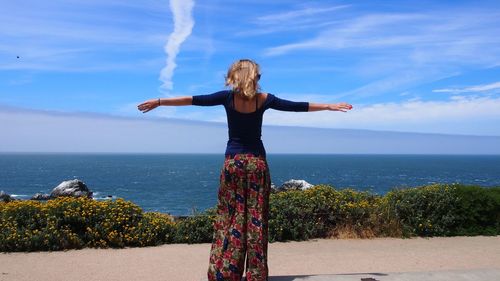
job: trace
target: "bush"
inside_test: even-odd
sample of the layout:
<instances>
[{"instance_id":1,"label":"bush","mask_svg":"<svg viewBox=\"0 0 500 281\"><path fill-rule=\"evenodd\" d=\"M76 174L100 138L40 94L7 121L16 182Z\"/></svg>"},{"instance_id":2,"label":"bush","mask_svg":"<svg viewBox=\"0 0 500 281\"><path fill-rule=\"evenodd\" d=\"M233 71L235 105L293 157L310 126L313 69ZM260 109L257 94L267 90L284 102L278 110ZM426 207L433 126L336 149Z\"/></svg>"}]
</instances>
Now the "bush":
<instances>
[{"instance_id":1,"label":"bush","mask_svg":"<svg viewBox=\"0 0 500 281\"><path fill-rule=\"evenodd\" d=\"M456 191L459 199L457 205L455 206L456 218L455 224L451 228L453 235L495 235L500 234L500 187L490 188L483 188L479 186L468 186L458 185Z\"/></svg>"},{"instance_id":2,"label":"bush","mask_svg":"<svg viewBox=\"0 0 500 281\"><path fill-rule=\"evenodd\" d=\"M360 192L349 189L337 190L327 185L317 185L306 190L291 190L270 195L269 241L300 240L306 240L311 238L335 236L341 237L345 236L364 237L370 237L374 236L375 229L381 219L380 213L382 201L380 196L372 195L367 192Z\"/></svg>"},{"instance_id":3,"label":"bush","mask_svg":"<svg viewBox=\"0 0 500 281\"><path fill-rule=\"evenodd\" d=\"M125 230L125 234L121 237L119 236L122 240L121 246L154 246L166 243L172 243L175 239L176 226L171 216L158 212L145 212L142 217L142 219L138 222L136 226L130 226Z\"/></svg>"},{"instance_id":4,"label":"bush","mask_svg":"<svg viewBox=\"0 0 500 281\"><path fill-rule=\"evenodd\" d=\"M335 190L333 187L320 185L304 191L306 196L310 196L313 200L314 212L318 212L323 217L322 220L326 221L327 236L344 237L370 237L374 236L374 227L378 218L377 213L380 203L380 196L373 195L366 191L356 191L350 188L339 190ZM324 237L323 233L320 237Z\"/></svg>"},{"instance_id":5,"label":"bush","mask_svg":"<svg viewBox=\"0 0 500 281\"><path fill-rule=\"evenodd\" d=\"M306 240L315 236L315 223L318 222L319 217L315 216L312 211L312 205L309 199L303 196L303 192L300 190L288 190L290 191L276 193L270 195L268 228L269 227L269 242L288 240Z\"/></svg>"},{"instance_id":6,"label":"bush","mask_svg":"<svg viewBox=\"0 0 500 281\"><path fill-rule=\"evenodd\" d=\"M390 209L392 213L402 224L404 236L443 236L466 235L494 235L499 234L500 216L500 188L483 188L476 186L468 186L457 184L436 184L414 188L410 188L402 190L396 189L391 190L387 195Z\"/></svg>"},{"instance_id":7,"label":"bush","mask_svg":"<svg viewBox=\"0 0 500 281\"><path fill-rule=\"evenodd\" d=\"M199 213L195 212L192 216L179 220L176 224L176 230L175 237L173 243L211 243L213 236L213 223L215 219L216 213L215 207L208 209L204 212Z\"/></svg>"},{"instance_id":8,"label":"bush","mask_svg":"<svg viewBox=\"0 0 500 281\"><path fill-rule=\"evenodd\" d=\"M435 185L423 186L413 188L401 189L395 188L387 193L389 208L394 216L399 220L402 226L403 235L407 237L416 235L421 236L446 236L451 234L451 228L457 219L455 210L454 209L457 204L459 199L457 195L455 185L451 185L433 184Z\"/></svg>"},{"instance_id":9,"label":"bush","mask_svg":"<svg viewBox=\"0 0 500 281\"><path fill-rule=\"evenodd\" d=\"M168 215L157 213L143 213L141 208L133 203L119 198L114 201L97 201L83 197L76 198L72 197L58 197L58 198L42 202L30 200L18 200L0 204L0 251L24 251L47 250L77 249L85 247L115 247L156 245L163 242L172 240L174 225L172 218Z\"/></svg>"},{"instance_id":10,"label":"bush","mask_svg":"<svg viewBox=\"0 0 500 281\"><path fill-rule=\"evenodd\" d=\"M492 188L454 184L436 184L405 189L393 188L384 196L348 189L338 190L328 185L317 185L305 190L292 190L270 194L269 217L269 242L334 237L345 238L433 236L472 235L500 235L500 187ZM113 201L97 201L83 197L60 197L44 202L29 200L17 200L9 202L0 202L0 251L24 251L76 249L86 247L101 247L152 246L168 243L211 243L213 236L213 226L217 213L217 206L201 212L195 212L192 216L176 221L170 215L157 212L143 212L141 208L133 203L119 198Z\"/></svg>"}]
</instances>

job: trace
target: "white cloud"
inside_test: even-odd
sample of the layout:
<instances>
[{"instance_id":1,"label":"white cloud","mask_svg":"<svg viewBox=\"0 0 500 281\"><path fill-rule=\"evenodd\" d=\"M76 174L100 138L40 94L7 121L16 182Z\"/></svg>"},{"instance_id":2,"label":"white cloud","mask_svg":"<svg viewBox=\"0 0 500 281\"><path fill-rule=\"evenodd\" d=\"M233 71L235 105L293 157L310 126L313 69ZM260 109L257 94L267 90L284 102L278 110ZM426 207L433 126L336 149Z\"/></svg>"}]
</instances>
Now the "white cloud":
<instances>
[{"instance_id":1,"label":"white cloud","mask_svg":"<svg viewBox=\"0 0 500 281\"><path fill-rule=\"evenodd\" d=\"M87 72L105 70L135 70L152 69L153 63L156 73L162 58L146 57L146 52L157 46L162 46L166 40L157 36L165 26L166 13L160 14L154 12L144 2L142 8L129 7L123 3L106 1L74 1L52 1L48 4L37 1L9 2L2 3L2 10L7 12L0 17L0 52L1 59L0 64L0 70L22 70ZM147 18L140 13L147 13ZM142 17L140 21L136 19ZM20 59L15 58L20 55Z\"/></svg>"},{"instance_id":2,"label":"white cloud","mask_svg":"<svg viewBox=\"0 0 500 281\"><path fill-rule=\"evenodd\" d=\"M119 62L99 62L87 64L81 62L82 55L80 54L79 59L71 58L61 59L61 57L53 58L47 58L36 60L32 60L16 62L14 60L0 64L0 70L27 70L50 71L79 73L80 72L91 72L114 71L126 72L128 71L135 72L139 69L150 72L152 72L154 66L158 65L158 60L154 59L150 60L143 60Z\"/></svg>"},{"instance_id":3,"label":"white cloud","mask_svg":"<svg viewBox=\"0 0 500 281\"><path fill-rule=\"evenodd\" d=\"M408 35L408 33L394 34L387 34L388 30L383 27L394 27L394 25L402 25L413 21L420 20L427 17L425 15L417 14L371 14L340 21L337 25L322 31L316 37L293 43L286 44L269 48L265 52L266 55L282 55L292 51L312 49L322 49L333 50L349 48L370 48L411 43L415 43L419 38L414 35Z\"/></svg>"},{"instance_id":4,"label":"white cloud","mask_svg":"<svg viewBox=\"0 0 500 281\"><path fill-rule=\"evenodd\" d=\"M402 61L408 66L416 67L449 64L461 65L465 64L474 65L486 65L491 66L499 63L500 45L500 39L497 35L500 31L500 26L496 25L498 14L494 11L456 9L452 11L443 10L415 13L388 13L368 14L359 16L344 15L338 19L338 23L326 29L319 29L320 32L305 39L270 47L265 50L264 54L270 56L284 55L296 51L302 51L321 50L333 52L358 52L369 51L369 59L380 58L391 61ZM359 53L363 59L367 58L363 53Z\"/></svg>"},{"instance_id":5,"label":"white cloud","mask_svg":"<svg viewBox=\"0 0 500 281\"><path fill-rule=\"evenodd\" d=\"M161 70L160 79L163 83L161 88L165 90L173 90L173 83L172 81L173 73L176 67L176 57L180 50L180 45L188 38L192 31L194 24L194 20L192 16L192 10L195 2L191 0L170 0L170 7L173 15L174 25L174 30L170 35L164 48L167 55L166 66Z\"/></svg>"},{"instance_id":6,"label":"white cloud","mask_svg":"<svg viewBox=\"0 0 500 281\"><path fill-rule=\"evenodd\" d=\"M288 10L285 12L278 12L251 18L250 22L254 24L251 29L243 29L234 31L234 35L243 37L263 35L267 34L284 32L293 33L308 30L317 30L321 28L333 25L338 24L338 20L336 18L336 12L343 9L350 7L350 5L320 6L314 4L306 3L294 9Z\"/></svg>"},{"instance_id":7,"label":"white cloud","mask_svg":"<svg viewBox=\"0 0 500 281\"><path fill-rule=\"evenodd\" d=\"M304 17L313 17L319 14L334 11L348 7L348 5L337 5L339 6L323 7L304 7L300 9L294 10L289 11L281 13L270 14L257 17L255 22L259 24L266 25L276 23L283 23L283 21L300 20Z\"/></svg>"},{"instance_id":8,"label":"white cloud","mask_svg":"<svg viewBox=\"0 0 500 281\"><path fill-rule=\"evenodd\" d=\"M454 93L478 92L485 92L500 89L500 82L494 82L494 83L479 85L467 87L459 88L451 88L437 89L433 90L433 92Z\"/></svg>"},{"instance_id":9,"label":"white cloud","mask_svg":"<svg viewBox=\"0 0 500 281\"><path fill-rule=\"evenodd\" d=\"M264 119L264 124L332 128L346 128L403 131L435 133L469 134L484 135L500 135L500 127L494 125L500 122L500 98L463 96L443 101L426 101L419 98L413 98L403 102L378 103L369 105L362 105L353 104L353 109L347 112L325 111L299 113L270 110L266 111Z\"/></svg>"},{"instance_id":10,"label":"white cloud","mask_svg":"<svg viewBox=\"0 0 500 281\"><path fill-rule=\"evenodd\" d=\"M426 100L419 96L410 95L405 101L368 104L360 104L352 103L353 109L347 112L328 111L306 112L289 112L270 109L265 111L263 125L296 126L322 128L340 128L380 130L411 132L485 135L491 135L500 136L500 127L496 124L500 123L500 98L480 96L452 96L447 100ZM223 107L218 107L210 110L201 108L194 112L178 114L184 118L215 122L228 122ZM291 95L281 94L279 97L294 101L307 101L315 103L324 103L331 102L331 96L325 95L303 94L295 94ZM336 99L335 103L345 101Z\"/></svg>"},{"instance_id":11,"label":"white cloud","mask_svg":"<svg viewBox=\"0 0 500 281\"><path fill-rule=\"evenodd\" d=\"M195 153L224 153L227 140L227 124L164 118L154 119L112 116L105 114L59 112L13 108L0 105L0 131L9 133L0 138L0 152L91 152L148 153L182 152ZM477 154L500 154L499 142L500 137L487 137L419 134L366 130L343 130L274 126L265 125L263 129L263 141L268 154L275 153L402 153Z\"/></svg>"},{"instance_id":12,"label":"white cloud","mask_svg":"<svg viewBox=\"0 0 500 281\"><path fill-rule=\"evenodd\" d=\"M422 11L418 13L384 13L357 15L340 14L338 19L338 23L326 29L319 28L320 32L305 39L267 48L263 53L268 56L279 56L301 51L307 56L317 50L325 51L325 56L345 56L350 59L344 70L360 77L359 81L366 81L365 85L336 94L332 98L348 97L352 102L372 96L398 94L420 85L429 83L460 74L466 68L487 68L498 64L500 60L500 37L496 36L500 31L500 27L497 23L498 13L493 10L456 8L452 10L442 10ZM481 87L467 90L482 90Z\"/></svg>"},{"instance_id":13,"label":"white cloud","mask_svg":"<svg viewBox=\"0 0 500 281\"><path fill-rule=\"evenodd\" d=\"M375 80L364 85L351 90L332 95L329 100L335 100L347 98L351 103L369 97L381 95L386 95L392 93L398 96L400 91L407 91L414 87L424 83L429 83L458 75L458 73L454 71L440 68L427 68L425 70L410 66L406 68L402 66L395 66L393 70L388 70L386 75L382 65L371 66L375 69L379 68L381 73L384 73L381 78Z\"/></svg>"}]
</instances>

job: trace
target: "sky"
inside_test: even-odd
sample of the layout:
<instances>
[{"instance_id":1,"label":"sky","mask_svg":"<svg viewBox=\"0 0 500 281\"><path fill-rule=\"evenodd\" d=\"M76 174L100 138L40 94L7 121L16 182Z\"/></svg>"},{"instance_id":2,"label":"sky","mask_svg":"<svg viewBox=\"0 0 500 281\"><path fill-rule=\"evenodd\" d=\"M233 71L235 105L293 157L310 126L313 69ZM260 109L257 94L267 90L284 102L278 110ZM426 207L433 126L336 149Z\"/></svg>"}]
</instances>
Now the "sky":
<instances>
[{"instance_id":1,"label":"sky","mask_svg":"<svg viewBox=\"0 0 500 281\"><path fill-rule=\"evenodd\" d=\"M0 0L2 15L0 19L0 109L4 131L21 118L19 113L36 110L64 118L60 113L79 113L94 119L105 116L142 120L185 120L227 123L223 106L205 107L189 106L161 107L145 114L136 109L139 103L152 98L208 94L224 89L224 76L230 64L239 58L252 58L261 65L261 89L284 99L320 103L348 102L354 106L350 112L323 111L302 113L267 110L264 116L264 125L340 129L356 129L483 136L500 136L500 26L500 2L494 1L242 1L218 0L207 1L169 0L120 1L116 0L14 1ZM33 114L33 126L38 126L37 114ZM51 134L51 130L40 133Z\"/></svg>"},{"instance_id":2,"label":"sky","mask_svg":"<svg viewBox=\"0 0 500 281\"><path fill-rule=\"evenodd\" d=\"M175 119L139 119L134 117L79 113L55 112L28 109L22 110L18 108L1 108L0 113L0 127L5 133L0 140L0 155L5 152L54 153L143 153L151 154L166 153L212 153L221 155L225 152L227 137L227 125L219 122ZM262 138L267 155L284 153L305 154L423 154L500 155L500 136L477 136L399 132L357 129L339 129L290 126L264 125L262 129ZM13 122L1 122L13 116L15 117ZM32 125L35 119L37 125Z\"/></svg>"}]
</instances>

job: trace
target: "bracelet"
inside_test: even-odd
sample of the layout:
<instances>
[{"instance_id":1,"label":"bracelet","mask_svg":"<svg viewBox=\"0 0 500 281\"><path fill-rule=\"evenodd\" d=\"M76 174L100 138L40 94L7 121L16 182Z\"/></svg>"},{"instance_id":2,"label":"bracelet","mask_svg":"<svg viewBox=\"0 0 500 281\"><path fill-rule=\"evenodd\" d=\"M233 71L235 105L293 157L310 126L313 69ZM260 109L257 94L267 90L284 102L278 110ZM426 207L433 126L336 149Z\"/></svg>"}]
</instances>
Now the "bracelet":
<instances>
[{"instance_id":1,"label":"bracelet","mask_svg":"<svg viewBox=\"0 0 500 281\"><path fill-rule=\"evenodd\" d=\"M160 106L161 105L160 100L160 98L158 98L158 106Z\"/></svg>"}]
</instances>

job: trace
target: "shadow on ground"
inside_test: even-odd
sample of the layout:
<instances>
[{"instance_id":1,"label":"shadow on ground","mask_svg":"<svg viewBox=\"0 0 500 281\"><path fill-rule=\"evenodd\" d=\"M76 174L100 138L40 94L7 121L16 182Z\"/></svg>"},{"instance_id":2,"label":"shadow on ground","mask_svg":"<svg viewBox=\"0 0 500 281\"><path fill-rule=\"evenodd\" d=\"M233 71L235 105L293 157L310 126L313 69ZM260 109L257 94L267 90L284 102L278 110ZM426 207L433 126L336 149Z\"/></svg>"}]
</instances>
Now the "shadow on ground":
<instances>
[{"instance_id":1,"label":"shadow on ground","mask_svg":"<svg viewBox=\"0 0 500 281\"><path fill-rule=\"evenodd\" d=\"M386 276L389 274L383 273L347 273L343 274L328 274L320 275L322 274L316 275L301 275L279 276L270 276L268 281L297 281L301 280L305 281L310 280L318 281L325 280L332 280L332 276L351 276L353 277L358 276L363 276L357 280L364 281L378 281L377 276ZM375 277L367 277L367 275L373 276Z\"/></svg>"},{"instance_id":2,"label":"shadow on ground","mask_svg":"<svg viewBox=\"0 0 500 281\"><path fill-rule=\"evenodd\" d=\"M402 272L374 273L350 273L330 274L308 275L271 276L269 277L268 281L475 281L496 280L500 280L500 268L479 268L477 269L447 270L439 271ZM245 277L241 280L245 281ZM201 279L206 281L208 279Z\"/></svg>"}]
</instances>

